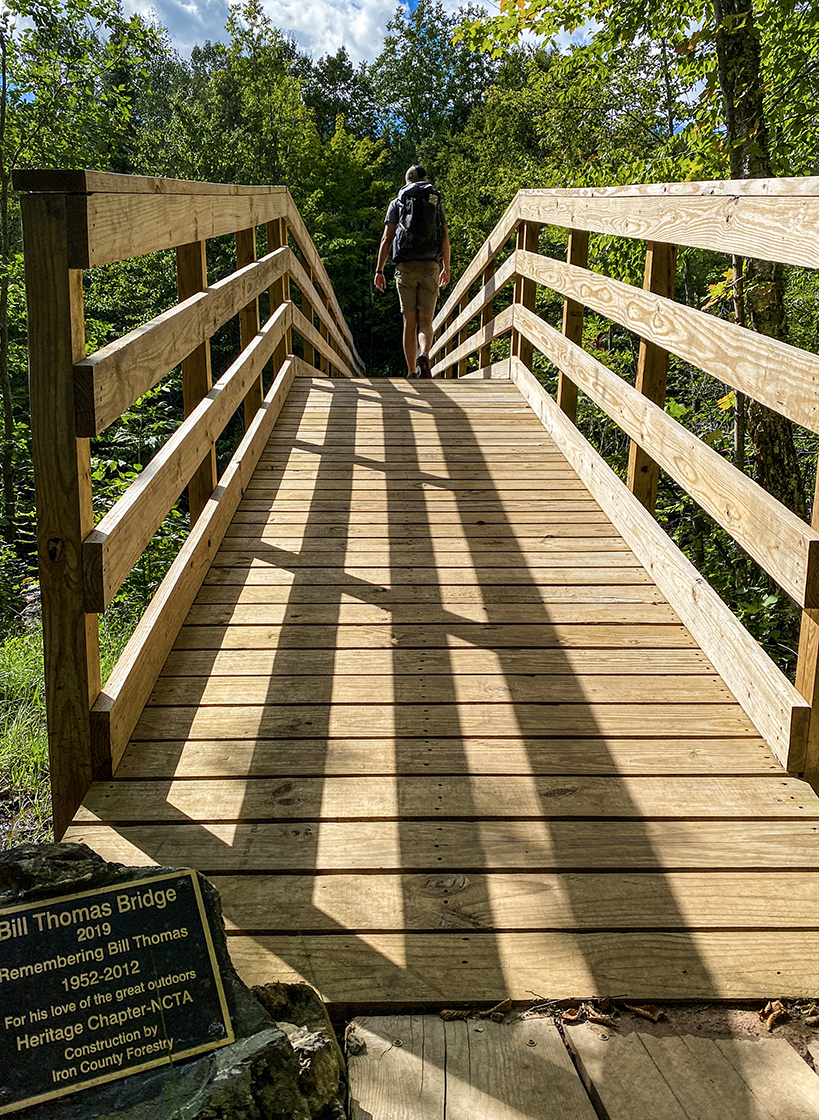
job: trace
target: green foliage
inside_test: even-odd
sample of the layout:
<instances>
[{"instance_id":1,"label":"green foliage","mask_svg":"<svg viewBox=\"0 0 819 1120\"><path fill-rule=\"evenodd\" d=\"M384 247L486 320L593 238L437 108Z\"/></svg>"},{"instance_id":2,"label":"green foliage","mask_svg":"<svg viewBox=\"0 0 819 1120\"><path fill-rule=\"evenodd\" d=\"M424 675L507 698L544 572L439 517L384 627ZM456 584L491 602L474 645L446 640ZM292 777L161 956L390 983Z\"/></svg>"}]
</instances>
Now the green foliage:
<instances>
[{"instance_id":1,"label":"green foliage","mask_svg":"<svg viewBox=\"0 0 819 1120\"><path fill-rule=\"evenodd\" d=\"M42 634L38 625L7 637L0 645L0 849L25 842L46 842L52 839L50 791L48 780L49 759L46 727L43 670ZM131 606L124 604L113 608L107 613L100 627L100 643L102 678L104 683L139 619Z\"/></svg>"}]
</instances>

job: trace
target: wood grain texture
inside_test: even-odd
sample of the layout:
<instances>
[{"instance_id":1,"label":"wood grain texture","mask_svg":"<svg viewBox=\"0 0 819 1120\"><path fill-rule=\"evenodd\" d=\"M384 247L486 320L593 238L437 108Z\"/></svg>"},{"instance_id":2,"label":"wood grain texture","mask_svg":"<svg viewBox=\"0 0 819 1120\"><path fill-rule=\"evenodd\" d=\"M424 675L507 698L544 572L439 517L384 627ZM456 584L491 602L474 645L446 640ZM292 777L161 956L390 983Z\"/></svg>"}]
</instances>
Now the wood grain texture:
<instances>
[{"instance_id":1,"label":"wood grain texture","mask_svg":"<svg viewBox=\"0 0 819 1120\"><path fill-rule=\"evenodd\" d=\"M199 339L198 344L182 358L183 401L185 418L189 417L212 389L212 376L210 338L206 336ZM176 255L177 271L177 287L180 301L186 301L207 288L206 242L202 241L178 247ZM195 524L215 488L217 477L215 445L201 449L200 462L188 479L188 498L191 524ZM97 378L93 365L90 371L96 385L106 385L106 391L115 390L114 399L106 402L110 407L110 420L114 419L133 403L147 388L143 380L135 385L133 380L135 373L138 378L142 371L129 368L125 385L123 385L122 368L104 371ZM90 436L98 434L106 424L106 416L101 414L94 400L94 417L86 418ZM85 380L82 372L76 384L78 390ZM125 398L116 395L117 389L128 394ZM157 378L149 377L151 386Z\"/></svg>"},{"instance_id":2,"label":"wood grain texture","mask_svg":"<svg viewBox=\"0 0 819 1120\"><path fill-rule=\"evenodd\" d=\"M622 703L646 696L642 679L631 676L582 676L569 673L565 672L551 676L515 675L509 672L495 675L462 675L454 679L448 672L436 676L428 670L419 676L396 682L389 674L363 679L353 675L326 678L291 676L278 672L271 676L162 677L157 683L148 701L149 706L185 706L194 696L200 705L232 705L249 706L311 703L319 686L328 702L335 704L370 703L435 704L455 701L462 704L488 703L503 704L550 704L573 700L585 703ZM713 704L729 702L732 698L719 677L662 676L652 683L651 696L653 703Z\"/></svg>"},{"instance_id":3,"label":"wood grain texture","mask_svg":"<svg viewBox=\"0 0 819 1120\"><path fill-rule=\"evenodd\" d=\"M55 834L59 839L93 778L110 773L111 759L107 752L93 752L89 713L100 689L99 641L96 617L85 614L81 542L93 526L90 449L88 440L76 438L72 370L85 348L81 273L70 269L67 251L68 216L65 198L42 196L23 199L23 222L28 318L32 448L37 508L37 551L42 602L47 717Z\"/></svg>"},{"instance_id":4,"label":"wood grain texture","mask_svg":"<svg viewBox=\"0 0 819 1120\"><path fill-rule=\"evenodd\" d=\"M399 782L394 777L257 779L192 780L163 783L164 800L158 800L153 782L94 782L76 819L78 823L118 821L241 820L399 820L403 818L517 820L596 818L757 818L772 810L781 818L819 820L819 804L805 783L785 777L753 777L721 778L717 776L660 778L579 776L569 780L563 778L480 775L470 779L409 777Z\"/></svg>"},{"instance_id":5,"label":"wood grain texture","mask_svg":"<svg viewBox=\"0 0 819 1120\"><path fill-rule=\"evenodd\" d=\"M86 268L120 261L152 252L215 237L258 226L288 213L289 194L277 192L252 195L153 194L149 195L96 193L83 196L67 196L70 220L75 231L71 267Z\"/></svg>"},{"instance_id":6,"label":"wood grain texture","mask_svg":"<svg viewBox=\"0 0 819 1120\"><path fill-rule=\"evenodd\" d=\"M474 1003L477 990L487 1003L509 997L526 1002L548 985L549 999L574 999L628 990L637 1001L688 1000L736 998L768 999L772 975L776 973L779 993L786 998L807 998L819 985L815 962L819 953L819 932L801 930L787 936L781 931L752 931L744 935L734 930L693 932L507 933L500 936L458 932L450 934L370 934L366 938L337 934L329 944L323 935L230 937L231 960L246 983L265 982L263 978L310 982L328 1003L370 1003L437 1006Z\"/></svg>"},{"instance_id":7,"label":"wood grain texture","mask_svg":"<svg viewBox=\"0 0 819 1120\"><path fill-rule=\"evenodd\" d=\"M292 255L290 249L279 249L252 265L239 269L223 279L203 288L201 283L189 297L182 297L179 304L78 362L74 367L78 430L84 435L95 436L101 432L190 353L207 340L251 299L284 274Z\"/></svg>"},{"instance_id":8,"label":"wood grain texture","mask_svg":"<svg viewBox=\"0 0 819 1120\"><path fill-rule=\"evenodd\" d=\"M335 628L324 625L302 625L283 636L283 627L258 625L194 626L186 623L178 633L176 649L276 649L282 646L292 649L354 649L403 648L414 649L439 648L441 643L441 625L352 625ZM592 624L564 623L506 625L460 623L446 628L447 645L452 648L476 647L491 650L526 648L558 649L563 648L618 649L625 650L694 648L696 644L688 631L679 625L657 624Z\"/></svg>"},{"instance_id":9,"label":"wood grain texture","mask_svg":"<svg viewBox=\"0 0 819 1120\"><path fill-rule=\"evenodd\" d=\"M668 472L801 606L813 607L819 599L819 534L715 451L584 350L564 339L559 332L525 309L516 309L516 320L521 319L521 328L558 367L567 369L574 380L609 416Z\"/></svg>"},{"instance_id":10,"label":"wood grain texture","mask_svg":"<svg viewBox=\"0 0 819 1120\"><path fill-rule=\"evenodd\" d=\"M636 390L662 409L665 403L669 355L666 349L641 335L638 353L636 376ZM677 247L652 241L647 243L644 276L644 289L670 301L674 300L676 285ZM654 513L659 479L659 466L636 440L630 441L627 483L630 490L649 511ZM577 344L582 344L582 334L580 339L569 340Z\"/></svg>"},{"instance_id":11,"label":"wood grain texture","mask_svg":"<svg viewBox=\"0 0 819 1120\"><path fill-rule=\"evenodd\" d=\"M383 821L327 822L295 821L238 823L190 822L180 814L177 822L108 826L89 821L73 823L66 838L85 843L109 859L137 866L152 864L173 866L181 850L202 872L328 872L390 870L403 872L542 871L732 870L764 871L768 869L815 871L817 844L816 820L778 820L768 816L761 820L643 820L636 826L632 820L551 820L533 828L531 821L404 821L399 829L386 827Z\"/></svg>"},{"instance_id":12,"label":"wood grain texture","mask_svg":"<svg viewBox=\"0 0 819 1120\"><path fill-rule=\"evenodd\" d=\"M220 481L219 495L213 497L177 555L112 672L91 713L92 736L110 752L114 767L122 755L156 678L156 665L163 662L173 644L175 636L190 607L240 498L243 484L250 477L295 375L295 362L288 362L279 372L252 424L244 436Z\"/></svg>"},{"instance_id":13,"label":"wood grain texture","mask_svg":"<svg viewBox=\"0 0 819 1120\"><path fill-rule=\"evenodd\" d=\"M242 351L246 350L259 332L260 321L258 295L254 295L239 311L240 347ZM255 227L239 230L235 233L237 270L256 263L257 256ZM262 382L262 370L249 386L243 402L245 429L249 427L257 410L261 405L264 393Z\"/></svg>"},{"instance_id":14,"label":"wood grain texture","mask_svg":"<svg viewBox=\"0 0 819 1120\"><path fill-rule=\"evenodd\" d=\"M682 1120L698 1120L706 1115L734 1120L809 1120L819 1109L819 1079L785 1039L706 1038L697 1036L657 1037L639 1032L621 1037L580 1026L567 1029L567 1043L576 1057L580 1073L593 1099L601 1105L612 1120L637 1120L662 1108L663 1115Z\"/></svg>"},{"instance_id":15,"label":"wood grain texture","mask_svg":"<svg viewBox=\"0 0 819 1120\"><path fill-rule=\"evenodd\" d=\"M453 931L552 930L630 929L638 919L641 929L770 929L817 929L815 902L819 885L819 872L707 872L673 873L492 873L372 874L365 877L354 874L276 876L263 874L215 875L210 880L220 894L227 930L271 933L332 932L340 927L353 932L409 930L415 932Z\"/></svg>"},{"instance_id":16,"label":"wood grain texture","mask_svg":"<svg viewBox=\"0 0 819 1120\"><path fill-rule=\"evenodd\" d=\"M762 740L750 738L703 739L671 737L660 741L606 737L550 739L520 736L501 741L490 737L429 738L305 739L297 740L298 768L302 776L382 775L389 770L398 775L516 774L521 775L591 774L604 775L627 774L637 776L717 774L760 776L780 773L781 768ZM131 742L117 769L117 778L150 778L289 777L294 769L292 741L252 739L245 741L226 739L197 741Z\"/></svg>"},{"instance_id":17,"label":"wood grain texture","mask_svg":"<svg viewBox=\"0 0 819 1120\"><path fill-rule=\"evenodd\" d=\"M560 432L563 448L594 496L607 508L624 534L701 646L770 744L780 762L797 774L804 766L809 709L805 702L685 557L637 501L629 501L627 489L570 422L566 420L530 372L512 362L512 376L534 407L538 409L547 429L556 436Z\"/></svg>"},{"instance_id":18,"label":"wood grain texture","mask_svg":"<svg viewBox=\"0 0 819 1120\"><path fill-rule=\"evenodd\" d=\"M814 267L819 246L819 200L815 197L783 195L773 205L770 199L751 195L694 195L690 197L647 195L619 197L567 196L541 191L520 191L513 204L518 219L611 235L689 246L727 254L736 254L805 267Z\"/></svg>"},{"instance_id":19,"label":"wood grain texture","mask_svg":"<svg viewBox=\"0 0 819 1120\"><path fill-rule=\"evenodd\" d=\"M584 268L579 269L547 257L518 253L516 268L537 282L572 298L686 360L787 417L816 431L819 424L816 400L816 385L819 378L819 358L801 348L773 339L693 308L673 302L659 293L653 294Z\"/></svg>"},{"instance_id":20,"label":"wood grain texture","mask_svg":"<svg viewBox=\"0 0 819 1120\"><path fill-rule=\"evenodd\" d=\"M181 489L194 475L205 457L210 455L218 437L255 382L292 320L292 303L281 306L228 369L211 392L206 395L157 453L128 489L88 535L83 544L87 610L104 611L178 497Z\"/></svg>"},{"instance_id":21,"label":"wood grain texture","mask_svg":"<svg viewBox=\"0 0 819 1120\"><path fill-rule=\"evenodd\" d=\"M350 1031L365 1046L349 1059L351 1117L356 1120L530 1120L565 1120L595 1120L596 1115L554 1023L541 1019L507 1023L442 1021L438 1016L413 1016L354 1019Z\"/></svg>"},{"instance_id":22,"label":"wood grain texture","mask_svg":"<svg viewBox=\"0 0 819 1120\"><path fill-rule=\"evenodd\" d=\"M14 172L15 190L30 192L91 193L101 192L115 194L121 193L155 195L180 194L184 195L193 194L231 196L237 195L286 194L288 188L278 185L253 185L213 183L85 170L43 169L21 169Z\"/></svg>"},{"instance_id":23,"label":"wood grain texture","mask_svg":"<svg viewBox=\"0 0 819 1120\"><path fill-rule=\"evenodd\" d=\"M348 1070L351 1120L444 1120L446 1113L446 1054L445 1025L438 1016L386 1016L379 1019L355 1019L351 1025L352 1032L363 1045L358 1053L348 1055Z\"/></svg>"}]
</instances>

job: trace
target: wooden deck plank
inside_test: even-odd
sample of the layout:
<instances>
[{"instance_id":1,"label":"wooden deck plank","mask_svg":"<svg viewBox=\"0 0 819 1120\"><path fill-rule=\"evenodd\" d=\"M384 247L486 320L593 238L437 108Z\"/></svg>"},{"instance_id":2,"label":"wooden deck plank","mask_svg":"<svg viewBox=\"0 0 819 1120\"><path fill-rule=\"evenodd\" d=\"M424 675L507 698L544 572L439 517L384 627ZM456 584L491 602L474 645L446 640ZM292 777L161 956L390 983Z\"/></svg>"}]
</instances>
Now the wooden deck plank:
<instances>
[{"instance_id":1,"label":"wooden deck plank","mask_svg":"<svg viewBox=\"0 0 819 1120\"><path fill-rule=\"evenodd\" d=\"M707 872L675 873L577 873L570 875L534 873L503 873L371 874L364 878L355 874L282 876L270 875L217 875L210 878L219 891L228 930L270 933L320 932L427 931L463 929L467 931L633 929L638 914L641 929L818 929L819 921L815 906L819 872L721 873Z\"/></svg>"},{"instance_id":2,"label":"wooden deck plank","mask_svg":"<svg viewBox=\"0 0 819 1120\"><path fill-rule=\"evenodd\" d=\"M566 1034L569 1047L576 1056L581 1077L592 1097L610 1120L642 1120L649 1116L661 1116L666 1120L692 1120L691 1116L677 1098L660 1070L647 1051L639 1034L634 1033L624 1037L604 1038L584 1025L567 1029ZM721 1113L711 1113L716 1119Z\"/></svg>"},{"instance_id":3,"label":"wooden deck plank","mask_svg":"<svg viewBox=\"0 0 819 1120\"><path fill-rule=\"evenodd\" d=\"M647 737L758 737L755 729L737 704L591 704L579 699L574 703L543 705L468 704L345 705L311 704L274 707L186 706L146 708L133 733L133 740L241 738L313 738L319 731L329 738L411 736L491 736L517 738L522 735Z\"/></svg>"},{"instance_id":4,"label":"wooden deck plank","mask_svg":"<svg viewBox=\"0 0 819 1120\"><path fill-rule=\"evenodd\" d=\"M298 674L320 676L332 673L336 678L350 675L370 677L385 674L391 677L444 674L449 678L466 674L496 674L502 679L507 675L524 674L533 679L571 672L581 676L628 674L651 676L711 675L713 671L705 655L694 649L641 651L639 665L629 653L618 650L561 649L513 649L505 652L501 660L494 651L472 648L416 650L408 649L300 650L286 649L276 650L176 650L171 652L162 670L162 677L183 676L265 676ZM652 693L657 682L651 682Z\"/></svg>"},{"instance_id":5,"label":"wooden deck plank","mask_svg":"<svg viewBox=\"0 0 819 1120\"><path fill-rule=\"evenodd\" d=\"M439 1005L474 1004L478 992L486 1003L507 998L527 1002L533 993L554 999L577 998L627 992L636 1000L767 999L774 975L783 998L807 998L819 988L819 931L752 931L746 934L733 930L673 932L534 932L495 934L472 933L328 935L233 936L228 939L232 961L246 983L260 983L272 978L292 982L303 980L313 985L329 1004Z\"/></svg>"},{"instance_id":6,"label":"wooden deck plank","mask_svg":"<svg viewBox=\"0 0 819 1120\"><path fill-rule=\"evenodd\" d=\"M629 550L609 550L605 545L590 553L564 547L525 558L500 550L473 558L467 563L462 553L412 553L406 550L373 550L353 560L342 555L305 553L298 554L288 550L278 550L266 546L242 552L222 550L214 558L211 574L227 567L241 572L263 567L272 579L286 580L296 578L286 570L317 566L325 571L325 576L298 574L300 580L337 582L354 578L350 573L365 571L367 579L374 580L376 571L389 572L386 582L400 584L418 580L470 584L474 582L534 583L542 572L551 581L559 578L549 571L554 568L564 570L570 565L574 571L586 568L619 570L630 569L642 574L646 571ZM224 578L214 574L213 579Z\"/></svg>"},{"instance_id":7,"label":"wooden deck plank","mask_svg":"<svg viewBox=\"0 0 819 1120\"><path fill-rule=\"evenodd\" d=\"M596 1115L554 1023L541 1019L498 1024L489 1020L481 1023L452 1021L444 1023L446 1047L446 1120L567 1120L596 1120Z\"/></svg>"},{"instance_id":8,"label":"wooden deck plank","mask_svg":"<svg viewBox=\"0 0 819 1120\"><path fill-rule=\"evenodd\" d=\"M468 519L452 516L447 518L419 517L399 523L391 522L385 514L380 521L363 519L338 525L330 519L314 522L307 516L297 521L283 520L264 514L254 518L246 517L233 521L227 536L253 536L262 539L279 536L311 536L352 538L363 537L391 540L409 535L428 535L431 539L452 536L455 529L472 539L487 536L501 536L522 539L560 532L574 526L588 527L588 533L596 532L598 526L610 526L610 520L600 511L569 512L558 511L552 515L540 513L531 518L497 518L493 520Z\"/></svg>"},{"instance_id":9,"label":"wooden deck plank","mask_svg":"<svg viewBox=\"0 0 819 1120\"><path fill-rule=\"evenodd\" d=\"M321 626L301 625L287 631L284 639L282 626L250 625L184 625L175 644L175 649L271 649L283 644L288 649L428 648L440 648L444 643L439 624L419 625ZM488 625L461 622L456 626L451 618L446 628L446 644L451 648L481 648L493 650L528 648L647 649L696 648L693 640L683 626L659 622L655 624L596 624L548 623Z\"/></svg>"},{"instance_id":10,"label":"wooden deck plank","mask_svg":"<svg viewBox=\"0 0 819 1120\"><path fill-rule=\"evenodd\" d=\"M819 800L807 785L786 775L636 559L511 384L378 382L305 378L298 382L112 782L96 783L67 836L123 863L198 866L222 888L233 962L253 981L305 978L338 1006L421 1005L626 992L632 999L739 998L816 993L819 940ZM465 1078L464 1108L479 1116L489 1091Z\"/></svg>"},{"instance_id":11,"label":"wooden deck plank","mask_svg":"<svg viewBox=\"0 0 819 1120\"><path fill-rule=\"evenodd\" d=\"M94 783L76 817L77 821L284 820L403 820L407 818L535 821L600 817L636 819L684 818L759 818L774 811L777 817L819 820L819 802L800 796L810 789L802 781L785 777L739 777L732 779L718 776L658 778L578 776L567 778L480 775L443 781L433 777L358 777L266 779L179 780L160 784L139 781Z\"/></svg>"},{"instance_id":12,"label":"wooden deck plank","mask_svg":"<svg viewBox=\"0 0 819 1120\"><path fill-rule=\"evenodd\" d=\"M389 1016L377 1020L357 1019L350 1025L356 1037L364 1045L355 1053L348 1054L348 1072L350 1079L350 1120L446 1120L446 1047L443 1022L436 1016Z\"/></svg>"},{"instance_id":13,"label":"wooden deck plank","mask_svg":"<svg viewBox=\"0 0 819 1120\"><path fill-rule=\"evenodd\" d=\"M628 699L640 701L646 696L642 676L585 676L565 672L547 676L505 674L483 675L466 674L455 676L428 672L396 679L388 674L370 677L354 675L292 676L277 671L274 675L193 677L163 676L157 682L148 701L148 707L190 705L194 700L201 705L243 706L312 704L319 695L331 704L422 704L447 703L547 704L568 702L621 704ZM656 679L651 690L651 703L723 704L733 699L718 676L663 676Z\"/></svg>"},{"instance_id":14,"label":"wooden deck plank","mask_svg":"<svg viewBox=\"0 0 819 1120\"><path fill-rule=\"evenodd\" d=\"M318 585L354 588L358 585L389 588L396 594L398 588L426 586L446 594L447 588L479 588L490 598L497 586L509 587L522 584L541 589L557 586L575 586L583 584L620 585L653 584L649 575L643 567L631 561L628 554L615 554L623 557L622 565L612 563L602 566L572 560L572 566L527 566L522 569L486 567L460 568L396 568L345 565L344 569L303 569L296 572L283 567L261 566L258 562L241 567L211 567L203 584L228 584L285 586L293 588L294 594L310 585Z\"/></svg>"},{"instance_id":15,"label":"wooden deck plank","mask_svg":"<svg viewBox=\"0 0 819 1120\"><path fill-rule=\"evenodd\" d=\"M534 825L529 821L403 821L399 829L385 827L384 822L322 822L321 826L306 820L263 823L190 823L180 816L179 823L110 826L78 821L70 827L70 840L86 843L109 859L136 865L176 865L181 853L205 873L242 871L327 872L389 870L412 872L519 870L571 872L590 870L774 870L816 870L819 829L815 821L774 818L772 812L758 820L668 820L620 821L607 819L551 821ZM164 796L164 784L159 785L158 796Z\"/></svg>"},{"instance_id":16,"label":"wooden deck plank","mask_svg":"<svg viewBox=\"0 0 819 1120\"><path fill-rule=\"evenodd\" d=\"M379 587L369 589L369 595L380 603L391 605L419 605L433 603L448 606L455 604L503 604L575 602L596 603L655 603L664 601L653 585L642 583L605 585L598 582L594 584L556 584L543 587L528 585L498 585L489 588L473 585L439 586L431 583L424 586L404 585L403 590L389 590ZM347 591L343 585L316 585L256 583L244 585L209 584L200 589L197 599L198 603L284 603L293 604L304 603L340 604L363 601L367 589L363 588L356 593Z\"/></svg>"},{"instance_id":17,"label":"wooden deck plank","mask_svg":"<svg viewBox=\"0 0 819 1120\"><path fill-rule=\"evenodd\" d=\"M710 1116L722 1120L808 1120L819 1114L819 1079L785 1039L715 1039L687 1036L656 1037L642 1032L620 1037L610 1034L605 1038L589 1027L577 1026L567 1030L568 1043L577 1058L583 1082L611 1120L640 1120L668 1101L671 1112L661 1114L695 1120Z\"/></svg>"},{"instance_id":18,"label":"wooden deck plank","mask_svg":"<svg viewBox=\"0 0 819 1120\"><path fill-rule=\"evenodd\" d=\"M643 740L610 738L576 739L439 739L390 739L208 740L150 741L131 743L116 772L116 778L268 777L292 775L296 762L301 776L383 775L388 768L398 775L442 774L571 775L579 774L648 776L697 774L750 775L781 774L781 766L761 739L683 739Z\"/></svg>"},{"instance_id":19,"label":"wooden deck plank","mask_svg":"<svg viewBox=\"0 0 819 1120\"><path fill-rule=\"evenodd\" d=\"M379 605L359 602L349 602L337 604L195 603L187 615L186 626L277 626L285 623L289 626L370 626L374 625L456 627L478 623L496 626L579 624L678 624L678 616L666 602L648 602L623 602L605 603L583 602L541 604L542 610L531 604L508 603L484 604L457 603L447 610L446 605L432 603Z\"/></svg>"}]
</instances>

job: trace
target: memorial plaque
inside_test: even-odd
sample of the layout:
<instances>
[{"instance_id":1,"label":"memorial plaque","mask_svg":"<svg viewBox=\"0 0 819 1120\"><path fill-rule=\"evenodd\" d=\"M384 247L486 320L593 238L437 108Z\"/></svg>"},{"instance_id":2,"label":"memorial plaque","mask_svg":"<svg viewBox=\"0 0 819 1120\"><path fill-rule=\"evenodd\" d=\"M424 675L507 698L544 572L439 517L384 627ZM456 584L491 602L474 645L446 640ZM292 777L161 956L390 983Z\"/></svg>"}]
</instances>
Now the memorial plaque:
<instances>
[{"instance_id":1,"label":"memorial plaque","mask_svg":"<svg viewBox=\"0 0 819 1120\"><path fill-rule=\"evenodd\" d=\"M73 895L57 897L0 910L0 1110L2 1114L222 1046L233 1041L232 1026L197 877L194 871L180 871Z\"/></svg>"}]
</instances>

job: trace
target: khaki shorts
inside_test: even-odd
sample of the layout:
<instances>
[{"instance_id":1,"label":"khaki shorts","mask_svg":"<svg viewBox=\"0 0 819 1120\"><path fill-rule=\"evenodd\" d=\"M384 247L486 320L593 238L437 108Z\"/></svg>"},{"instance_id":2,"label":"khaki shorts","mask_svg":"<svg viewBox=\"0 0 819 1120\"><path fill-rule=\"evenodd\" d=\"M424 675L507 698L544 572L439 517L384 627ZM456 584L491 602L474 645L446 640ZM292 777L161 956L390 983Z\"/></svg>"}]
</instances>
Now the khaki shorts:
<instances>
[{"instance_id":1,"label":"khaki shorts","mask_svg":"<svg viewBox=\"0 0 819 1120\"><path fill-rule=\"evenodd\" d=\"M418 311L423 315L433 316L435 309L439 287L440 266L436 260L430 261L410 261L397 264L395 270L395 277L401 310L404 315Z\"/></svg>"}]
</instances>

